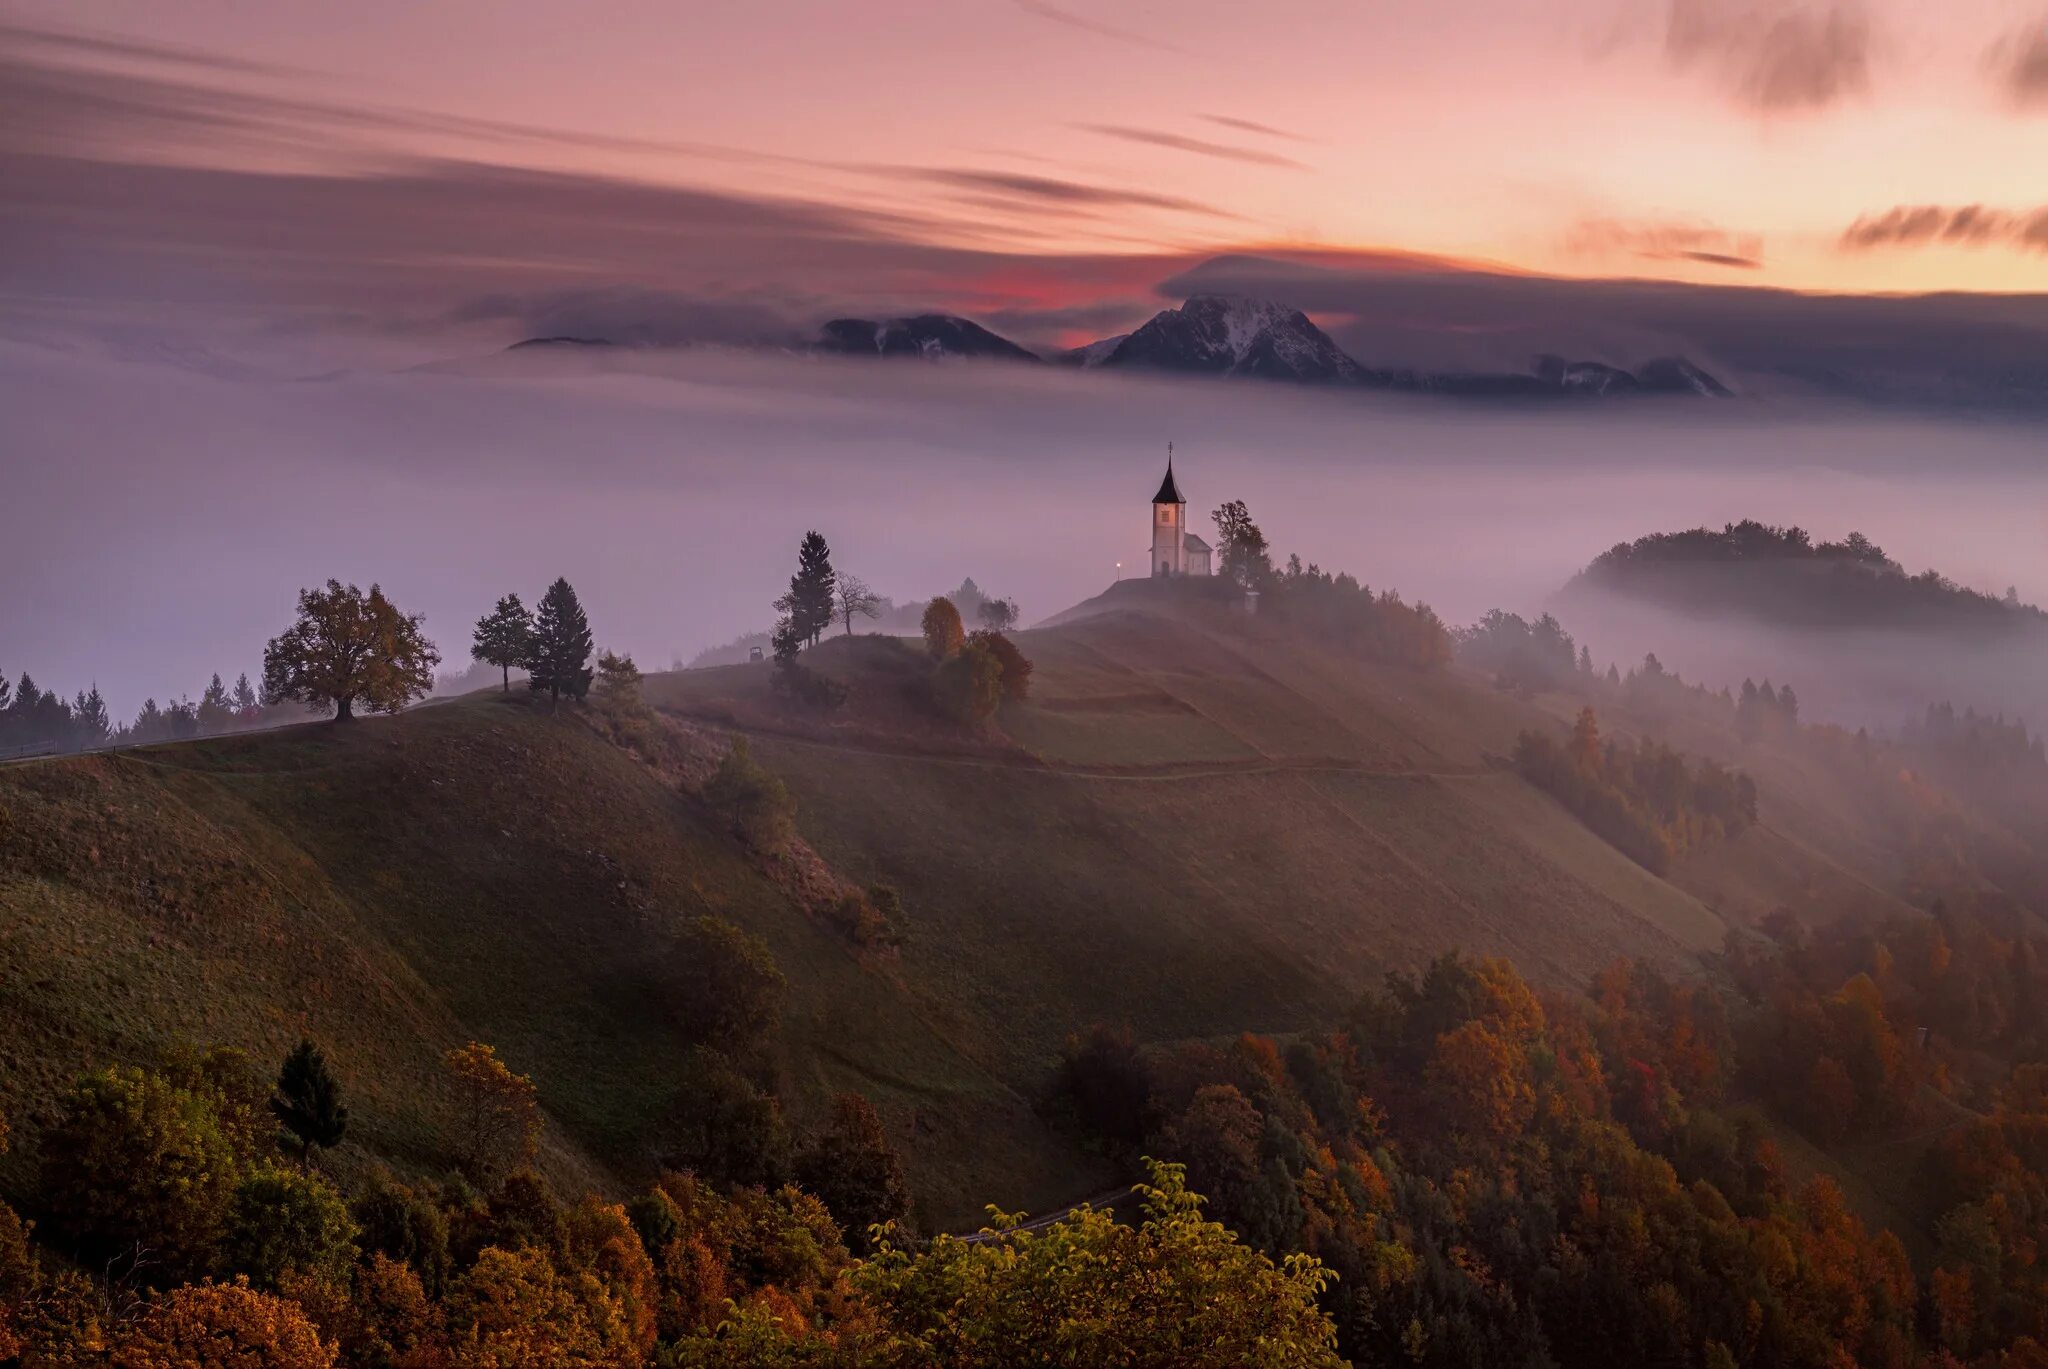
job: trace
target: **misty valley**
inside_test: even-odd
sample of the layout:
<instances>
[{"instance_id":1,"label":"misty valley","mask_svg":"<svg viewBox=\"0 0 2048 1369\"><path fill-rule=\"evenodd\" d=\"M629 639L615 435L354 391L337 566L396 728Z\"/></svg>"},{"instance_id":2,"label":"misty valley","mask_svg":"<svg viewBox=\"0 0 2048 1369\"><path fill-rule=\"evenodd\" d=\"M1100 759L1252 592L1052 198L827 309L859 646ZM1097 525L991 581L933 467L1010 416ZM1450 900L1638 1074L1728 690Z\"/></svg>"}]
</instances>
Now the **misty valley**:
<instances>
[{"instance_id":1,"label":"misty valley","mask_svg":"<svg viewBox=\"0 0 2048 1369\"><path fill-rule=\"evenodd\" d=\"M2048 43L2037 0L1375 0L1064 0L263 6L0 0L0 1369L2048 1369Z\"/></svg>"}]
</instances>

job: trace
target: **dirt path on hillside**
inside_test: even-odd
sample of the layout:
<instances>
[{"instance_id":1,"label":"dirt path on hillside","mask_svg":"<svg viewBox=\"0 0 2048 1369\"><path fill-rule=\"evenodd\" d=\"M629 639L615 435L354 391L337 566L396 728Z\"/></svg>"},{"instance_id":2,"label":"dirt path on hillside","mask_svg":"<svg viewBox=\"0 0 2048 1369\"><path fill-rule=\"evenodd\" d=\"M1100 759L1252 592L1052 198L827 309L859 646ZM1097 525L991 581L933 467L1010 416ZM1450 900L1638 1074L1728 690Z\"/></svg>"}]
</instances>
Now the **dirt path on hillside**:
<instances>
[{"instance_id":1,"label":"dirt path on hillside","mask_svg":"<svg viewBox=\"0 0 2048 1369\"><path fill-rule=\"evenodd\" d=\"M875 740L827 740L801 731L717 723L680 713L664 711L663 717L709 732L743 735L782 744L843 753L984 770L1024 770L1089 780L1156 783L1281 773L1328 773L1390 779L1470 780L1504 772L1488 765L1421 767L1378 765L1332 757L1290 757L1256 756L1235 760L1168 762L1095 765L1055 760L1023 752L1007 754L951 754L910 746L891 746Z\"/></svg>"}]
</instances>

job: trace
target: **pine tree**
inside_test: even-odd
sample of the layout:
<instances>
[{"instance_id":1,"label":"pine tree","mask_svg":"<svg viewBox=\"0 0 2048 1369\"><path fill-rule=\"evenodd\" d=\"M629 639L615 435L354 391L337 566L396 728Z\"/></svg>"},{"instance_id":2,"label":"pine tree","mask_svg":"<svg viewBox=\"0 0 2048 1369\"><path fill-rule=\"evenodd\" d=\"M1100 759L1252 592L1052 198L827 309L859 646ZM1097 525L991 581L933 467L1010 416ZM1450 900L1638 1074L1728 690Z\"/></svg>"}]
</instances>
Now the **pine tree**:
<instances>
[{"instance_id":1,"label":"pine tree","mask_svg":"<svg viewBox=\"0 0 2048 1369\"><path fill-rule=\"evenodd\" d=\"M814 646L834 619L837 605L837 577L830 561L829 547L821 534L814 530L806 533L799 547L799 570L791 579L788 593L774 605L788 617L792 629L800 640Z\"/></svg>"},{"instance_id":2,"label":"pine tree","mask_svg":"<svg viewBox=\"0 0 2048 1369\"><path fill-rule=\"evenodd\" d=\"M245 722L254 721L260 710L258 697L250 682L246 672L238 676L233 696L233 705L239 720Z\"/></svg>"},{"instance_id":3,"label":"pine tree","mask_svg":"<svg viewBox=\"0 0 2048 1369\"><path fill-rule=\"evenodd\" d=\"M74 724L79 746L88 749L105 745L113 731L109 713L95 682L89 692L79 692L74 702L73 712Z\"/></svg>"},{"instance_id":4,"label":"pine tree","mask_svg":"<svg viewBox=\"0 0 2048 1369\"><path fill-rule=\"evenodd\" d=\"M472 653L473 659L501 666L503 689L509 693L509 669L515 666L524 666L533 650L535 629L533 618L516 593L501 597L491 613L476 622Z\"/></svg>"},{"instance_id":5,"label":"pine tree","mask_svg":"<svg viewBox=\"0 0 2048 1369\"><path fill-rule=\"evenodd\" d=\"M339 1098L339 1087L317 1046L304 1038L284 1061L269 1107L276 1118L298 1145L302 1166L309 1165L312 1148L331 1149L343 1139L348 1126L348 1109Z\"/></svg>"},{"instance_id":6,"label":"pine tree","mask_svg":"<svg viewBox=\"0 0 2048 1369\"><path fill-rule=\"evenodd\" d=\"M531 652L527 660L530 690L547 692L556 703L565 695L580 700L587 694L594 675L590 663L594 640L586 616L574 591L565 578L559 578L546 590L535 618Z\"/></svg>"},{"instance_id":7,"label":"pine tree","mask_svg":"<svg viewBox=\"0 0 2048 1369\"><path fill-rule=\"evenodd\" d=\"M220 675L216 672L212 676L199 704L198 718L202 730L210 733L224 730L232 720L233 712L232 701Z\"/></svg>"}]
</instances>

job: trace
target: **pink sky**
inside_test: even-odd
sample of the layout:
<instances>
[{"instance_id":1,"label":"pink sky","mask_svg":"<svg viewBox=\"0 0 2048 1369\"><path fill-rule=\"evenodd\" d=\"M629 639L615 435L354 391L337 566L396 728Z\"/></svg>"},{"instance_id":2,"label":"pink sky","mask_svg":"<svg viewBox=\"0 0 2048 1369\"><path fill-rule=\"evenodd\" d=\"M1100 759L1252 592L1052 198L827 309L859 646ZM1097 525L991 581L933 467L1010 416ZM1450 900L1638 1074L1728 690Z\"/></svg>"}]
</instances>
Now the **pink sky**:
<instances>
[{"instance_id":1,"label":"pink sky","mask_svg":"<svg viewBox=\"0 0 2048 1369\"><path fill-rule=\"evenodd\" d=\"M174 47L234 64L93 55L94 64L307 102L320 144L219 127L163 132L128 156L267 169L406 152L535 166L769 198L792 197L896 217L917 240L1009 254L1207 253L1239 247L1396 248L1571 275L1627 275L1849 291L2048 290L2048 122L2048 5L1997 0L1783 0L1176 0L1175 4L1048 1L563 5L512 0L262 5L7 0L7 23ZM1851 225L1922 205L1947 211L1905 242L1845 245ZM517 137L466 120L557 132L561 138Z\"/></svg>"}]
</instances>

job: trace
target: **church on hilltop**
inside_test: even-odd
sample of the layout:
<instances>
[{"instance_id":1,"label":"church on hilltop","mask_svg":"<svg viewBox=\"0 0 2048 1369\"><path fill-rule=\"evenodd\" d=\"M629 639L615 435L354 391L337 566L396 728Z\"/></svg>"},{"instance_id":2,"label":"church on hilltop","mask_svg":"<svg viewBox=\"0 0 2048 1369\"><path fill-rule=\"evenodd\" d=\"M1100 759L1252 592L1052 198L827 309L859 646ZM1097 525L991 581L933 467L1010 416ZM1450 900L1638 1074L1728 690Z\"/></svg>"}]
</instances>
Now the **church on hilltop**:
<instances>
[{"instance_id":1,"label":"church on hilltop","mask_svg":"<svg viewBox=\"0 0 2048 1369\"><path fill-rule=\"evenodd\" d=\"M1170 443L1167 471L1152 501L1150 573L1154 577L1183 575L1208 576L1212 574L1212 549L1202 538L1185 528L1186 501L1179 491L1174 475Z\"/></svg>"}]
</instances>

